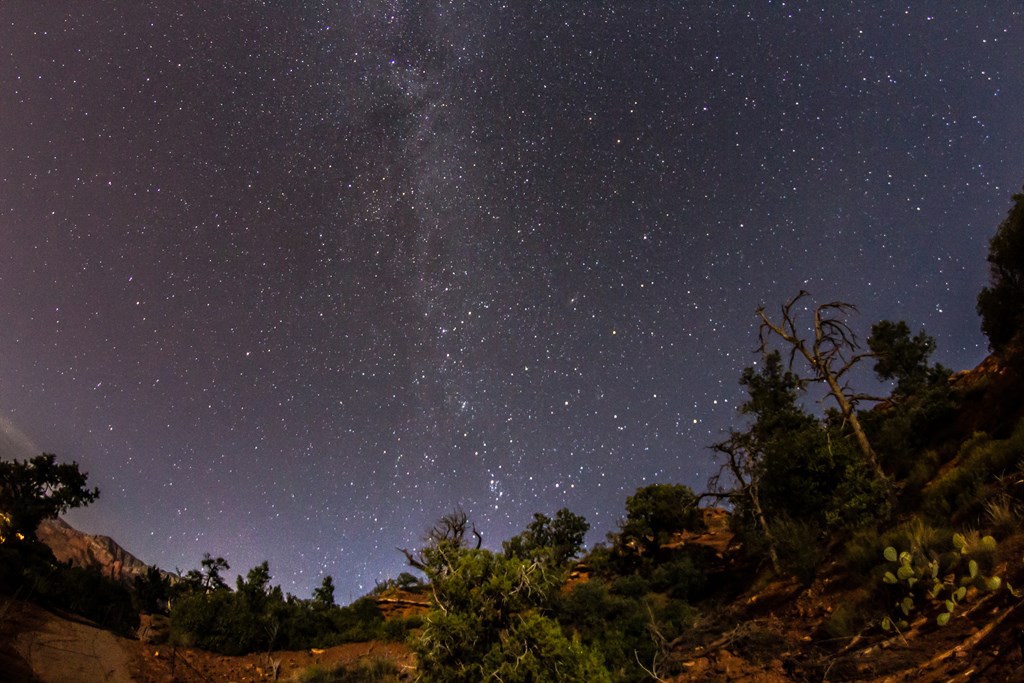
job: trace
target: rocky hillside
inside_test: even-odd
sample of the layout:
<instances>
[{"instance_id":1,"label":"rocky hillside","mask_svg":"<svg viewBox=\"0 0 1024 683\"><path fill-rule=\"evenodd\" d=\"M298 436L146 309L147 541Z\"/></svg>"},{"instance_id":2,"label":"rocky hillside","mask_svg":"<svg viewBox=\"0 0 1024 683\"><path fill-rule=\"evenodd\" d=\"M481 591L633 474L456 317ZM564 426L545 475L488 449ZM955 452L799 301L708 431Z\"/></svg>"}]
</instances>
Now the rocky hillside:
<instances>
[{"instance_id":1,"label":"rocky hillside","mask_svg":"<svg viewBox=\"0 0 1024 683\"><path fill-rule=\"evenodd\" d=\"M119 581L130 582L134 577L145 574L147 565L127 551L111 538L106 536L86 534L75 529L59 518L50 520L44 520L37 529L37 537L51 549L57 560L85 568L98 568L104 575Z\"/></svg>"}]
</instances>

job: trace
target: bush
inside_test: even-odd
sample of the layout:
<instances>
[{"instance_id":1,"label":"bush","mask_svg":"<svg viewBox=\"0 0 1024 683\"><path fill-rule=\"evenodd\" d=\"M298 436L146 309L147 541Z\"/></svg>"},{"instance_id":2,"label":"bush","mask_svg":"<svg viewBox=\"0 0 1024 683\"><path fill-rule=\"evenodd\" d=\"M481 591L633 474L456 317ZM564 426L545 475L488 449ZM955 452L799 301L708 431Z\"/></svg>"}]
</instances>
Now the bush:
<instances>
[{"instance_id":1,"label":"bush","mask_svg":"<svg viewBox=\"0 0 1024 683\"><path fill-rule=\"evenodd\" d=\"M400 680L398 667L394 662L382 659L375 659L350 667L343 666L328 670L317 667L310 668L299 674L296 680L300 683L392 683Z\"/></svg>"},{"instance_id":2,"label":"bush","mask_svg":"<svg viewBox=\"0 0 1024 683\"><path fill-rule=\"evenodd\" d=\"M63 609L83 616L106 628L125 636L133 636L139 622L138 614L134 608L130 592L124 585L103 575L97 568L84 568L61 564L49 575L36 583L38 600L48 606Z\"/></svg>"},{"instance_id":3,"label":"bush","mask_svg":"<svg viewBox=\"0 0 1024 683\"><path fill-rule=\"evenodd\" d=\"M670 541L673 534L681 531L703 529L703 521L697 506L697 499L692 490L681 484L653 484L637 490L633 496L628 497L626 502L627 518L622 524L620 543L625 546L633 545L645 554L656 553L662 545Z\"/></svg>"},{"instance_id":4,"label":"bush","mask_svg":"<svg viewBox=\"0 0 1024 683\"><path fill-rule=\"evenodd\" d=\"M607 582L601 579L592 579L561 594L552 611L565 630L573 633L584 643L603 655L605 667L611 672L614 680L634 682L648 681L651 677L637 664L638 660L649 666L664 656L665 641L671 641L691 627L696 615L695 610L684 602L661 595L638 591L647 582L632 580L617 582L620 587L626 587L628 595L611 591Z\"/></svg>"},{"instance_id":5,"label":"bush","mask_svg":"<svg viewBox=\"0 0 1024 683\"><path fill-rule=\"evenodd\" d=\"M689 553L680 553L675 557L663 563L657 564L651 571L650 587L655 591L665 593L672 598L680 600L690 600L700 595L707 583L706 573L701 565Z\"/></svg>"},{"instance_id":6,"label":"bush","mask_svg":"<svg viewBox=\"0 0 1024 683\"><path fill-rule=\"evenodd\" d=\"M936 555L949 549L949 538L953 532L947 526L934 526L920 518L914 518L908 522L898 526L882 535L877 552L881 553L884 547L893 546L908 550L912 553L927 556Z\"/></svg>"},{"instance_id":7,"label":"bush","mask_svg":"<svg viewBox=\"0 0 1024 683\"><path fill-rule=\"evenodd\" d=\"M922 510L933 520L942 523L951 522L955 512L958 520L971 522L980 519L985 501L984 488L987 484L994 483L997 476L1016 468L1024 454L1024 419L1020 419L1009 439L994 440L984 433L975 434L961 446L957 456L957 464L923 492Z\"/></svg>"},{"instance_id":8,"label":"bush","mask_svg":"<svg viewBox=\"0 0 1024 683\"><path fill-rule=\"evenodd\" d=\"M846 639L859 634L871 621L871 614L858 602L848 602L838 605L822 626L825 634L831 638Z\"/></svg>"},{"instance_id":9,"label":"bush","mask_svg":"<svg viewBox=\"0 0 1024 683\"><path fill-rule=\"evenodd\" d=\"M890 489L888 482L879 481L870 468L864 460L854 459L847 464L845 474L832 495L825 512L825 521L829 528L853 530L889 518L892 512Z\"/></svg>"},{"instance_id":10,"label":"bush","mask_svg":"<svg viewBox=\"0 0 1024 683\"><path fill-rule=\"evenodd\" d=\"M381 629L381 633L380 637L384 640L395 642L405 642L414 630L420 628L423 624L423 619L419 616L404 618L395 618L385 621Z\"/></svg>"},{"instance_id":11,"label":"bush","mask_svg":"<svg viewBox=\"0 0 1024 683\"><path fill-rule=\"evenodd\" d=\"M984 504L986 521L996 535L1004 538L1022 529L1022 517L1020 505L1015 502L1010 496L1004 494Z\"/></svg>"},{"instance_id":12,"label":"bush","mask_svg":"<svg viewBox=\"0 0 1024 683\"><path fill-rule=\"evenodd\" d=\"M846 542L842 554L841 564L851 573L864 578L870 575L881 563L879 559L881 551L885 546L882 542L877 530L871 526L855 531Z\"/></svg>"},{"instance_id":13,"label":"bush","mask_svg":"<svg viewBox=\"0 0 1024 683\"><path fill-rule=\"evenodd\" d=\"M783 517L772 523L772 532L778 543L777 550L782 570L791 574L801 582L810 583L815 577L817 568L825 557L826 547L821 531L815 524Z\"/></svg>"}]
</instances>

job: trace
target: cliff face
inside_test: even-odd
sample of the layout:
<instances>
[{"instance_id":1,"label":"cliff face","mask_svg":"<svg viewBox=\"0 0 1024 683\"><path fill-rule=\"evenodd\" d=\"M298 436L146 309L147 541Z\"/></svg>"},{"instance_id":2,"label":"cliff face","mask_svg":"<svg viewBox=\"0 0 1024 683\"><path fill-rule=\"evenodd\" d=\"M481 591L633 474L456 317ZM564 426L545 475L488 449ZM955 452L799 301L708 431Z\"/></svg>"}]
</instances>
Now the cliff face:
<instances>
[{"instance_id":1,"label":"cliff face","mask_svg":"<svg viewBox=\"0 0 1024 683\"><path fill-rule=\"evenodd\" d=\"M136 576L145 574L147 568L146 564L125 550L112 539L106 536L91 535L78 531L60 519L43 520L37 530L37 538L51 549L58 561L71 562L74 566L99 568L104 575L119 581L130 582Z\"/></svg>"}]
</instances>

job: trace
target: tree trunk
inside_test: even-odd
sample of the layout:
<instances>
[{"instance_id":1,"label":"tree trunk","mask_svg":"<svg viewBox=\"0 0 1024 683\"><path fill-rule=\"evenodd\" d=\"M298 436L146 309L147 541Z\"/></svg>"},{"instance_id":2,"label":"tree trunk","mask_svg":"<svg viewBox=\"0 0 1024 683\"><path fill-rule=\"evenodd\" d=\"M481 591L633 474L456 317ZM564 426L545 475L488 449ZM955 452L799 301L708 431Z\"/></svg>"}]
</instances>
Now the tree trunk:
<instances>
[{"instance_id":1,"label":"tree trunk","mask_svg":"<svg viewBox=\"0 0 1024 683\"><path fill-rule=\"evenodd\" d=\"M853 405L849 402L834 376L829 372L824 372L825 378L833 397L838 403L844 418L849 421L861 451L867 461L872 468L879 481L886 481L886 476L879 464L875 453L860 423Z\"/></svg>"},{"instance_id":2,"label":"tree trunk","mask_svg":"<svg viewBox=\"0 0 1024 683\"><path fill-rule=\"evenodd\" d=\"M781 574L781 568L776 546L776 542L760 504L755 484L749 484L746 492L752 504L759 526L760 526L768 544L769 556L774 570L777 574Z\"/></svg>"}]
</instances>

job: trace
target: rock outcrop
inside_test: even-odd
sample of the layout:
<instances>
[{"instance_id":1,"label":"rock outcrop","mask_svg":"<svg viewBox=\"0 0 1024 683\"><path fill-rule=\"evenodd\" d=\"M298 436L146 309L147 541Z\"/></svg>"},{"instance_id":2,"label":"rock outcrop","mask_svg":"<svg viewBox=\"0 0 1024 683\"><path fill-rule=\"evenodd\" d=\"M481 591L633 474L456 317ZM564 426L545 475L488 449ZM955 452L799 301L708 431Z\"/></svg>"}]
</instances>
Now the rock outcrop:
<instances>
[{"instance_id":1,"label":"rock outcrop","mask_svg":"<svg viewBox=\"0 0 1024 683\"><path fill-rule=\"evenodd\" d=\"M119 581L130 582L137 576L144 575L147 570L147 565L117 544L114 540L106 536L86 534L75 529L59 518L42 521L37 530L37 538L49 547L59 562L71 562L74 566L87 567L96 567L105 575Z\"/></svg>"}]
</instances>

